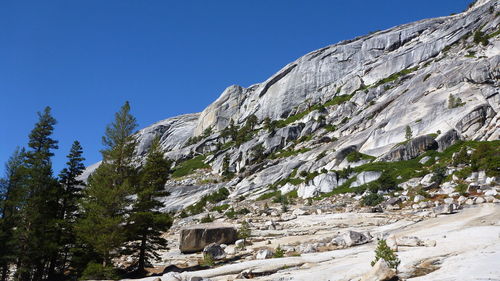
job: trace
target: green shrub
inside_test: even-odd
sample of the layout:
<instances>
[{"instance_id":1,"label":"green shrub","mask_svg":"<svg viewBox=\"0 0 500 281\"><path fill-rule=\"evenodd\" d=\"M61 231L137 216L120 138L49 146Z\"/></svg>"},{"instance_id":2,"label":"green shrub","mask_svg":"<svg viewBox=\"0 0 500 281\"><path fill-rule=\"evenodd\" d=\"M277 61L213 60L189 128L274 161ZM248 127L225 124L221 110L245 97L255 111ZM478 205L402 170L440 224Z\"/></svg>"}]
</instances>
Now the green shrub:
<instances>
[{"instance_id":1,"label":"green shrub","mask_svg":"<svg viewBox=\"0 0 500 281\"><path fill-rule=\"evenodd\" d=\"M468 185L463 183L458 184L455 188L455 191L459 193L459 194L464 196L468 194L467 193Z\"/></svg>"},{"instance_id":2,"label":"green shrub","mask_svg":"<svg viewBox=\"0 0 500 281\"><path fill-rule=\"evenodd\" d=\"M111 267L105 267L101 264L93 262L90 262L86 267L82 274L81 279L82 280L115 280L119 279L118 275L115 269Z\"/></svg>"},{"instance_id":3,"label":"green shrub","mask_svg":"<svg viewBox=\"0 0 500 281\"><path fill-rule=\"evenodd\" d=\"M222 213L222 212L230 207L230 205L228 204L224 204L219 206L215 206L210 210L213 211L217 211L218 213Z\"/></svg>"},{"instance_id":4,"label":"green shrub","mask_svg":"<svg viewBox=\"0 0 500 281\"><path fill-rule=\"evenodd\" d=\"M281 194L281 191L275 191L271 192L265 193L259 196L259 197L255 200L260 201L272 198L277 196Z\"/></svg>"},{"instance_id":5,"label":"green shrub","mask_svg":"<svg viewBox=\"0 0 500 281\"><path fill-rule=\"evenodd\" d=\"M436 166L433 171L433 176L431 177L431 181L440 184L445 179L446 175L446 171L447 171L446 167L442 166Z\"/></svg>"},{"instance_id":6,"label":"green shrub","mask_svg":"<svg viewBox=\"0 0 500 281\"><path fill-rule=\"evenodd\" d=\"M273 254L273 258L283 258L285 253L286 252L282 249L281 248L279 244L277 248L276 248L274 253Z\"/></svg>"},{"instance_id":7,"label":"green shrub","mask_svg":"<svg viewBox=\"0 0 500 281\"><path fill-rule=\"evenodd\" d=\"M213 267L215 264L215 262L211 254L207 253L203 253L203 259L200 265L207 267Z\"/></svg>"},{"instance_id":8,"label":"green shrub","mask_svg":"<svg viewBox=\"0 0 500 281\"><path fill-rule=\"evenodd\" d=\"M385 260L390 268L397 269L397 268L400 263L400 261L396 254L387 246L386 240L379 240L378 243L377 247L375 251L375 260L371 262L372 267L373 266L377 263L379 259L381 259Z\"/></svg>"},{"instance_id":9,"label":"green shrub","mask_svg":"<svg viewBox=\"0 0 500 281\"><path fill-rule=\"evenodd\" d=\"M239 229L238 230L237 235L239 239L248 239L251 235L251 230L250 226L248 222L244 221L241 225Z\"/></svg>"},{"instance_id":10,"label":"green shrub","mask_svg":"<svg viewBox=\"0 0 500 281\"><path fill-rule=\"evenodd\" d=\"M361 153L357 151L351 151L346 157L347 161L351 163L360 162L358 161L365 160L371 160L375 159L375 157Z\"/></svg>"},{"instance_id":11,"label":"green shrub","mask_svg":"<svg viewBox=\"0 0 500 281\"><path fill-rule=\"evenodd\" d=\"M375 206L383 202L384 201L384 197L383 196L376 193L372 193L367 195L362 198L362 204L366 206Z\"/></svg>"},{"instance_id":12,"label":"green shrub","mask_svg":"<svg viewBox=\"0 0 500 281\"><path fill-rule=\"evenodd\" d=\"M204 163L205 157L204 155L200 155L191 159L181 162L178 166L174 168L172 175L173 178L177 178L182 177L188 175L192 173L197 169L210 168L210 165Z\"/></svg>"},{"instance_id":13,"label":"green shrub","mask_svg":"<svg viewBox=\"0 0 500 281\"><path fill-rule=\"evenodd\" d=\"M474 34L474 35L473 39L474 43L478 44L480 43L484 46L488 45L489 43L488 36L487 36L482 32L479 30L477 30Z\"/></svg>"}]
</instances>

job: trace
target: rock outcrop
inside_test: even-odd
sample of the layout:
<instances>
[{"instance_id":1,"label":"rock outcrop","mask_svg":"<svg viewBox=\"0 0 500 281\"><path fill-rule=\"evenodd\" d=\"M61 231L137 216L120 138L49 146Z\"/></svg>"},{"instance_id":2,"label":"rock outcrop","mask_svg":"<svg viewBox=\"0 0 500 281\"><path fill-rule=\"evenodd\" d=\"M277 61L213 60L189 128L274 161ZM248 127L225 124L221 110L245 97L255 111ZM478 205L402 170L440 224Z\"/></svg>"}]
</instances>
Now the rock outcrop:
<instances>
[{"instance_id":1,"label":"rock outcrop","mask_svg":"<svg viewBox=\"0 0 500 281\"><path fill-rule=\"evenodd\" d=\"M500 136L500 71L500 37L497 31L500 22L498 1L479 1L465 12L455 15L417 21L331 45L305 55L288 64L265 81L246 88L235 85L228 87L217 100L200 113L188 114L166 119L137 132L137 164L141 165L153 138L159 135L165 156L177 164L203 154L204 164L209 166L202 176L191 180L195 183L168 182L167 189L181 197L165 199L169 206L168 210L178 210L197 202L203 195L221 186L206 181L207 173L213 177L212 182L227 181L223 184L231 191L231 198L246 196L254 198L270 186L280 188L284 193L296 190L303 199L332 191L356 175L335 176L334 172L368 163L374 158L378 161L396 161L412 159L429 150L443 150L459 140L497 140ZM354 151L373 157L362 157L351 162L345 157ZM488 41L478 42L473 35L480 32ZM364 178L356 178L353 188L367 182ZM409 127L412 139L406 141L405 133ZM234 124L235 133L228 132L229 124ZM301 173L317 177L300 176ZM229 182L227 174L234 176ZM246 126L249 119L253 126ZM91 173L90 167L84 177Z\"/></svg>"}]
</instances>

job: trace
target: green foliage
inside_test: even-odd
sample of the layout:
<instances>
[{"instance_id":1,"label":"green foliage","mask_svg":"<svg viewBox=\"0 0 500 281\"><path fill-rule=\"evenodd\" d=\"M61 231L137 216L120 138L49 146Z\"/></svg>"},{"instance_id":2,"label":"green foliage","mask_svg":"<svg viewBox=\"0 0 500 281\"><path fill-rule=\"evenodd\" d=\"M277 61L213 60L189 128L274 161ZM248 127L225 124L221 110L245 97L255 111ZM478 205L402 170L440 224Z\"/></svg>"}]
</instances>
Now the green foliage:
<instances>
[{"instance_id":1,"label":"green foliage","mask_svg":"<svg viewBox=\"0 0 500 281\"><path fill-rule=\"evenodd\" d=\"M80 280L115 280L119 279L119 277L116 271L113 267L107 266L109 267L105 267L101 264L95 263L96 262L92 262L87 265L87 266L83 272L81 277Z\"/></svg>"},{"instance_id":2,"label":"green foliage","mask_svg":"<svg viewBox=\"0 0 500 281\"><path fill-rule=\"evenodd\" d=\"M431 73L429 73L425 75L423 79L424 83L431 75Z\"/></svg>"},{"instance_id":3,"label":"green foliage","mask_svg":"<svg viewBox=\"0 0 500 281\"><path fill-rule=\"evenodd\" d=\"M169 214L158 212L165 205L157 198L168 196L168 192L164 191L164 186L169 174L171 163L163 158L163 154L160 147L160 142L159 138L155 138L152 143L144 165L139 174L139 183L136 187L137 200L133 203L127 227L128 235L127 251L133 253L133 257L137 260L137 272L141 273L145 273L145 267L151 264L151 261L160 259L159 251L167 249L167 240L162 237L162 233L168 230L172 224L172 219Z\"/></svg>"},{"instance_id":4,"label":"green foliage","mask_svg":"<svg viewBox=\"0 0 500 281\"><path fill-rule=\"evenodd\" d=\"M484 33L479 30L477 30L474 34L474 35L473 39L474 43L478 44L482 44L483 46L487 46L489 43L488 36L484 34Z\"/></svg>"},{"instance_id":5,"label":"green foliage","mask_svg":"<svg viewBox=\"0 0 500 281\"><path fill-rule=\"evenodd\" d=\"M209 127L205 129L201 135L197 136L190 137L186 143L185 146L189 146L190 145L195 144L208 137L213 133L212 127Z\"/></svg>"},{"instance_id":6,"label":"green foliage","mask_svg":"<svg viewBox=\"0 0 500 281\"><path fill-rule=\"evenodd\" d=\"M22 185L23 189L20 200L15 208L18 215L14 232L15 242L19 255L15 274L17 279L30 280L41 274L48 274L52 277L56 273L52 270L47 273L43 269L51 265L51 260L57 260L60 243L59 238L59 204L58 199L61 193L61 187L53 176L51 160L53 150L58 148L57 141L51 138L56 120L52 117L50 107L46 107L42 113L38 113L39 120L29 135L28 149L25 154L23 168L25 173Z\"/></svg>"},{"instance_id":7,"label":"green foliage","mask_svg":"<svg viewBox=\"0 0 500 281\"><path fill-rule=\"evenodd\" d=\"M445 179L446 175L446 167L442 166L436 166L433 171L433 175L431 179L432 182L435 182L439 184Z\"/></svg>"},{"instance_id":8,"label":"green foliage","mask_svg":"<svg viewBox=\"0 0 500 281\"><path fill-rule=\"evenodd\" d=\"M426 198L431 198L432 196L427 192L423 189L422 190L421 188L417 190L417 194L422 196Z\"/></svg>"},{"instance_id":9,"label":"green foliage","mask_svg":"<svg viewBox=\"0 0 500 281\"><path fill-rule=\"evenodd\" d=\"M375 252L375 260L371 262L372 267L373 266L377 263L379 259L381 259L385 260L390 268L397 269L397 268L400 263L400 261L396 254L387 246L386 240L379 240Z\"/></svg>"},{"instance_id":10,"label":"green foliage","mask_svg":"<svg viewBox=\"0 0 500 281\"><path fill-rule=\"evenodd\" d=\"M308 108L307 110L301 112L294 115L292 115L287 118L283 120L278 120L276 124L276 127L280 128L284 127L301 119L310 113L316 110L320 111L324 111L326 107L329 107L335 105L341 104L348 101L352 98L353 95L343 95L339 96L336 96L323 104L317 104Z\"/></svg>"},{"instance_id":11,"label":"green foliage","mask_svg":"<svg viewBox=\"0 0 500 281\"><path fill-rule=\"evenodd\" d=\"M229 180L234 177L234 173L230 171L229 167L229 163L230 159L229 158L229 154L226 154L223 160L223 164L222 171L223 169L222 175L224 180Z\"/></svg>"},{"instance_id":12,"label":"green foliage","mask_svg":"<svg viewBox=\"0 0 500 281\"><path fill-rule=\"evenodd\" d=\"M273 254L273 258L283 258L285 253L285 252L280 246L279 244L278 246L275 250Z\"/></svg>"},{"instance_id":13,"label":"green foliage","mask_svg":"<svg viewBox=\"0 0 500 281\"><path fill-rule=\"evenodd\" d=\"M227 199L229 194L229 192L226 188L222 188L217 191L211 194L203 196L198 202L186 208L187 211L192 215L194 215L199 214L203 212L207 202L214 204Z\"/></svg>"},{"instance_id":14,"label":"green foliage","mask_svg":"<svg viewBox=\"0 0 500 281\"><path fill-rule=\"evenodd\" d=\"M467 195L468 185L463 183L458 184L455 188L455 191L459 193L459 194L463 196Z\"/></svg>"},{"instance_id":15,"label":"green foliage","mask_svg":"<svg viewBox=\"0 0 500 281\"><path fill-rule=\"evenodd\" d=\"M471 162L467 153L467 149L466 147L462 147L458 153L453 157L453 161L452 162L454 166L456 166L460 164L467 164Z\"/></svg>"},{"instance_id":16,"label":"green foliage","mask_svg":"<svg viewBox=\"0 0 500 281\"><path fill-rule=\"evenodd\" d=\"M259 201L266 200L277 196L278 195L282 194L281 193L280 191L273 191L271 192L265 193L259 196L256 200Z\"/></svg>"},{"instance_id":17,"label":"green foliage","mask_svg":"<svg viewBox=\"0 0 500 281\"><path fill-rule=\"evenodd\" d=\"M107 126L103 142L106 148L101 151L103 155L103 161L90 178L81 203L83 218L77 223L76 228L79 238L91 247L98 255L99 260L102 260L104 267L111 264L111 259L119 253L117 250L127 239L125 228L126 221L124 216L127 212L127 208L131 203L129 197L133 192L137 177L136 172L132 164L135 142L132 135L137 125L134 117L130 115L130 107L127 101L116 115L114 122Z\"/></svg>"},{"instance_id":18,"label":"green foliage","mask_svg":"<svg viewBox=\"0 0 500 281\"><path fill-rule=\"evenodd\" d=\"M488 143L484 142L477 145L476 150L472 153L471 158L471 167L473 171L477 171L484 170L488 176L500 177L500 147L497 142L492 143Z\"/></svg>"},{"instance_id":19,"label":"green foliage","mask_svg":"<svg viewBox=\"0 0 500 281\"><path fill-rule=\"evenodd\" d=\"M208 223L213 222L213 218L209 215L211 214L208 214L199 221L202 223Z\"/></svg>"},{"instance_id":20,"label":"green foliage","mask_svg":"<svg viewBox=\"0 0 500 281\"><path fill-rule=\"evenodd\" d=\"M371 161L371 160L375 159L375 157L368 155L364 154L354 150L347 155L346 158L349 163L353 163L358 162L362 160L367 160Z\"/></svg>"},{"instance_id":21,"label":"green foliage","mask_svg":"<svg viewBox=\"0 0 500 281\"><path fill-rule=\"evenodd\" d=\"M367 195L365 195L362 199L362 204L366 206L375 206L383 202L384 201L384 197L383 196L376 193L371 193Z\"/></svg>"},{"instance_id":22,"label":"green foliage","mask_svg":"<svg viewBox=\"0 0 500 281\"><path fill-rule=\"evenodd\" d=\"M303 149L295 150L280 150L274 153L273 153L268 157L271 159L285 158L300 154L310 151L310 148L301 148Z\"/></svg>"},{"instance_id":23,"label":"green foliage","mask_svg":"<svg viewBox=\"0 0 500 281\"><path fill-rule=\"evenodd\" d=\"M244 220L241 224L240 228L238 230L237 234L239 239L248 239L251 235L251 229L249 223L245 221Z\"/></svg>"},{"instance_id":24,"label":"green foliage","mask_svg":"<svg viewBox=\"0 0 500 281\"><path fill-rule=\"evenodd\" d=\"M191 174L196 170L199 169L210 168L210 165L204 163L204 161L206 157L205 155L199 155L191 159L181 162L178 166L174 168L172 175L173 178L177 178L185 176Z\"/></svg>"},{"instance_id":25,"label":"green foliage","mask_svg":"<svg viewBox=\"0 0 500 281\"><path fill-rule=\"evenodd\" d=\"M203 253L203 259L200 265L207 267L213 267L215 264L215 262L211 254L207 253Z\"/></svg>"},{"instance_id":26,"label":"green foliage","mask_svg":"<svg viewBox=\"0 0 500 281\"><path fill-rule=\"evenodd\" d=\"M405 129L405 137L406 141L410 141L412 138L412 132L411 127L407 125Z\"/></svg>"},{"instance_id":27,"label":"green foliage","mask_svg":"<svg viewBox=\"0 0 500 281\"><path fill-rule=\"evenodd\" d=\"M459 98L458 97L456 98L451 94L450 93L448 100L448 108L451 109L465 105L465 102L461 102L463 101Z\"/></svg>"},{"instance_id":28,"label":"green foliage","mask_svg":"<svg viewBox=\"0 0 500 281\"><path fill-rule=\"evenodd\" d=\"M224 204L219 206L215 206L210 210L213 211L217 211L218 213L222 213L227 209L229 209L230 205L228 204Z\"/></svg>"},{"instance_id":29,"label":"green foliage","mask_svg":"<svg viewBox=\"0 0 500 281\"><path fill-rule=\"evenodd\" d=\"M251 152L252 156L256 159L253 161L257 162L261 162L265 157L264 153L265 149L262 143L259 143L251 149Z\"/></svg>"},{"instance_id":30,"label":"green foliage","mask_svg":"<svg viewBox=\"0 0 500 281\"><path fill-rule=\"evenodd\" d=\"M394 81L415 71L418 70L418 65L417 67L405 69L397 73L395 73L385 78L378 81L373 87L377 87L384 84Z\"/></svg>"}]
</instances>

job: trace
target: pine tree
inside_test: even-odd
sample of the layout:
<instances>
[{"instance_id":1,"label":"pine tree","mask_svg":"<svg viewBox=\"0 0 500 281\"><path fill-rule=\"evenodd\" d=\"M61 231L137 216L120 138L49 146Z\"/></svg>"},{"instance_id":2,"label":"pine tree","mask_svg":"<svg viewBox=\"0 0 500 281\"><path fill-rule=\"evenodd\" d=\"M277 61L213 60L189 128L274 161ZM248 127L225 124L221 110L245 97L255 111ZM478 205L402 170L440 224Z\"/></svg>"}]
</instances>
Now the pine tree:
<instances>
[{"instance_id":1,"label":"pine tree","mask_svg":"<svg viewBox=\"0 0 500 281\"><path fill-rule=\"evenodd\" d=\"M410 126L406 126L405 131L405 137L407 141L411 140L412 138L412 131Z\"/></svg>"},{"instance_id":2,"label":"pine tree","mask_svg":"<svg viewBox=\"0 0 500 281\"><path fill-rule=\"evenodd\" d=\"M371 262L372 267L373 266L377 263L379 259L381 259L385 260L390 268L398 269L396 268L400 265L400 261L396 254L395 254L393 250L390 249L386 242L386 240L379 240L378 243L377 247L375 251L376 257L375 255L375 260Z\"/></svg>"},{"instance_id":3,"label":"pine tree","mask_svg":"<svg viewBox=\"0 0 500 281\"><path fill-rule=\"evenodd\" d=\"M88 186L84 192L84 196L81 202L84 216L77 224L76 228L78 236L98 254L96 261L101 263L102 275L92 277L98 279L107 277L111 266L111 259L118 254L117 250L127 240L124 227L125 223L126 207L130 205L129 196L132 192L135 170L132 165L132 161L135 145L135 141L132 135L137 125L136 120L130 113L130 106L127 101L116 114L114 122L107 126L103 140L105 147L101 152L103 156L103 160L101 164L91 176L88 182ZM96 264L88 264L93 266Z\"/></svg>"},{"instance_id":4,"label":"pine tree","mask_svg":"<svg viewBox=\"0 0 500 281\"><path fill-rule=\"evenodd\" d=\"M134 203L130 219L129 228L130 238L132 242L129 249L137 258L137 273L142 274L146 266L149 266L151 261L155 259L159 259L158 250L165 249L167 244L165 239L161 237L161 233L169 229L172 223L172 218L167 214L159 212L164 205L158 198L169 195L164 188L165 183L169 175L171 163L163 157L160 147L159 139L157 137L153 142L149 152L144 166L140 173L140 183L137 189L137 199Z\"/></svg>"},{"instance_id":5,"label":"pine tree","mask_svg":"<svg viewBox=\"0 0 500 281\"><path fill-rule=\"evenodd\" d=\"M21 281L26 280L36 281L46 279L50 274L52 258L57 254L58 247L56 239L58 228L57 220L58 204L58 198L60 187L57 181L53 176L51 158L53 154L52 150L57 149L57 141L51 138L56 121L51 115L51 107L46 107L42 113L38 113L39 119L29 136L29 149L26 153L25 165L26 169L26 200L20 208L19 227L16 228L16 236L20 251L20 255L17 264L16 278Z\"/></svg>"},{"instance_id":6,"label":"pine tree","mask_svg":"<svg viewBox=\"0 0 500 281\"><path fill-rule=\"evenodd\" d=\"M77 140L73 142L70 152L67 156L68 162L66 163L67 167L62 170L59 175L59 180L61 187L60 204L61 204L58 216L60 227L60 231L58 234L58 243L60 247L58 255L60 258L55 261L59 261L58 268L58 273L54 272L58 277L63 276L68 269L69 263L72 259L70 250L75 247L76 241L74 226L78 217L78 201L81 197L81 191L85 183L77 178L81 175L85 168L83 161L85 160L82 156L83 152L80 144ZM51 280L56 279L55 275L50 277Z\"/></svg>"},{"instance_id":7,"label":"pine tree","mask_svg":"<svg viewBox=\"0 0 500 281\"><path fill-rule=\"evenodd\" d=\"M21 205L24 192L25 191L23 183L25 170L24 171L25 150L17 148L13 154L9 159L5 166L5 174L4 178L0 179L0 272L0 281L6 281L9 273L9 266L15 262L16 256L16 246L14 243L13 230L19 218L18 209Z\"/></svg>"}]
</instances>

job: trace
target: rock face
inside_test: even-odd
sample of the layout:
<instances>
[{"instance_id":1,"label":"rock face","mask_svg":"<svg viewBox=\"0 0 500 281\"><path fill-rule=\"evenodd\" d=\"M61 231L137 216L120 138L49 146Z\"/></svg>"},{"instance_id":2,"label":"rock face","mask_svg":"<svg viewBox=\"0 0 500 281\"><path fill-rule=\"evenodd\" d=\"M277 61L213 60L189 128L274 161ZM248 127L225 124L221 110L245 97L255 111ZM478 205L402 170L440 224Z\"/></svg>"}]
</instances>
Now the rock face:
<instances>
[{"instance_id":1,"label":"rock face","mask_svg":"<svg viewBox=\"0 0 500 281\"><path fill-rule=\"evenodd\" d=\"M204 163L210 166L207 172L217 178L228 172L237 174L234 179L224 184L231 192L231 198L255 194L272 185L287 192L297 190L301 198L309 198L333 190L357 174L340 177L332 172L370 162L366 157L350 163L345 157L354 150L373 157L378 161L395 161L412 159L429 150L442 150L459 140L496 140L500 138L500 78L500 36L496 33L500 20L495 12L500 9L498 1L482 0L465 12L455 15L417 21L328 46L305 55L288 64L265 81L246 88L235 85L228 87L219 98L200 113L188 114L166 119L141 130L135 136L138 143L136 154L137 165L141 165L154 137L159 136L166 157L178 164L185 160L201 155L205 157ZM166 188L173 194L165 199L168 205L177 210L197 202L204 194L216 188L216 184L198 183L189 184L170 182ZM241 130L249 119L256 121L251 134L237 141L223 132L232 122ZM489 37L487 44L477 44L470 35L480 31ZM406 142L405 133L409 126L413 137ZM317 177L298 177L301 172ZM367 180L356 178L355 186ZM463 101L459 103L450 103L450 98ZM84 177L88 176L95 167L89 168Z\"/></svg>"},{"instance_id":2,"label":"rock face","mask_svg":"<svg viewBox=\"0 0 500 281\"><path fill-rule=\"evenodd\" d=\"M397 161L413 159L426 151L431 150L438 150L438 144L432 136L426 136L421 136L411 140L408 143L399 145L387 153L387 154L383 159L387 161Z\"/></svg>"},{"instance_id":3,"label":"rock face","mask_svg":"<svg viewBox=\"0 0 500 281\"><path fill-rule=\"evenodd\" d=\"M201 251L208 245L212 243L223 244L230 244L234 243L237 239L237 230L230 225L221 224L213 223L207 224L201 224L182 229L180 232L180 244L179 248L182 253L192 253Z\"/></svg>"}]
</instances>

